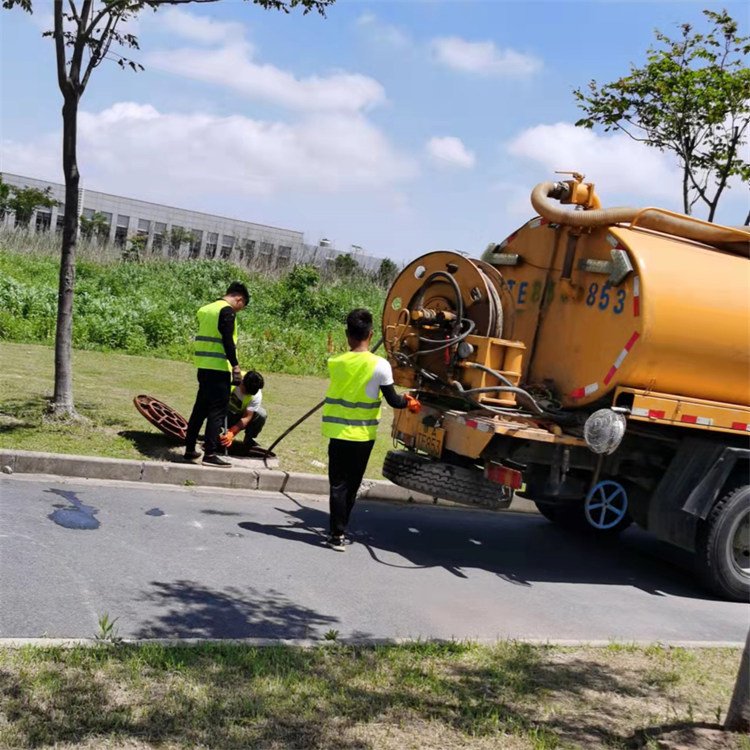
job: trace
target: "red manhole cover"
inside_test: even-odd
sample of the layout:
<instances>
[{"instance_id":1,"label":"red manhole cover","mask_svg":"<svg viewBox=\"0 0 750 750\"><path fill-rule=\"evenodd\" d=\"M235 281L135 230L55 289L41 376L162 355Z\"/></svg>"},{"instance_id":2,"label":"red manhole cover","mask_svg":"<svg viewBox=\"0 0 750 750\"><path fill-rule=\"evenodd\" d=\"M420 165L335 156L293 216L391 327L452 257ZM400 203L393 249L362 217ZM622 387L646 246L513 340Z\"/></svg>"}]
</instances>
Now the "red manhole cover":
<instances>
[{"instance_id":1,"label":"red manhole cover","mask_svg":"<svg viewBox=\"0 0 750 750\"><path fill-rule=\"evenodd\" d=\"M166 404L148 395L139 395L134 398L133 402L137 410L153 425L166 434L184 442L186 438L187 421L176 411Z\"/></svg>"}]
</instances>

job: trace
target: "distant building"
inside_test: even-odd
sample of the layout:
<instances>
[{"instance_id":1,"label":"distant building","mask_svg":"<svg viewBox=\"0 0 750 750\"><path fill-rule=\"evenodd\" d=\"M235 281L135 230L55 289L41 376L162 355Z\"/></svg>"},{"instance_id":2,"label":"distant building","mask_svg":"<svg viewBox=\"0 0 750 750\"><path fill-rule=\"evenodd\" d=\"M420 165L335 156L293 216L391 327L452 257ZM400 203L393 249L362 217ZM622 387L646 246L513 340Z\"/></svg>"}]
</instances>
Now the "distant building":
<instances>
[{"instance_id":1,"label":"distant building","mask_svg":"<svg viewBox=\"0 0 750 750\"><path fill-rule=\"evenodd\" d=\"M78 200L78 216L90 219L96 214L102 215L107 225L105 241L114 246L124 246L132 237L145 237L145 255L179 258L201 258L230 260L250 267L281 268L303 262L324 266L343 253L337 250L326 240L317 245L305 244L303 232L187 210L80 188ZM36 231L62 231L65 193L64 184L0 172L1 180L12 187L31 187L43 190L49 188L53 198L58 201L58 206L37 209L29 226ZM358 252L354 255L363 268L374 270L379 266L381 259ZM12 224L12 217L5 217L5 225Z\"/></svg>"}]
</instances>

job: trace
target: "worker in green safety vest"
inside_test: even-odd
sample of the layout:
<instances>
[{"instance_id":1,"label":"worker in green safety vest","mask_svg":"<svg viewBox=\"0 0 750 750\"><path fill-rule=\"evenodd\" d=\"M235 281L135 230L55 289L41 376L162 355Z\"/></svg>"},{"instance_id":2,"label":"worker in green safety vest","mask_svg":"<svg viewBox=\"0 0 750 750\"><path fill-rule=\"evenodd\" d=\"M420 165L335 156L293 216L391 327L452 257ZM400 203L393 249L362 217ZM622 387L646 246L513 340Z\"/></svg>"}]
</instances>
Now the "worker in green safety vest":
<instances>
[{"instance_id":1,"label":"worker in green safety vest","mask_svg":"<svg viewBox=\"0 0 750 750\"><path fill-rule=\"evenodd\" d=\"M245 308L249 301L249 294L245 285L239 282L232 282L223 297L200 308L197 312L198 329L194 339L194 362L197 368L198 391L186 432L186 443L185 460L195 462L203 455L202 464L223 468L231 466L230 462L219 455L219 437L226 419L231 385L241 382L241 373L236 350L237 336L236 313ZM199 432L204 421L206 425L203 454L195 449Z\"/></svg>"},{"instance_id":2,"label":"worker in green safety vest","mask_svg":"<svg viewBox=\"0 0 750 750\"><path fill-rule=\"evenodd\" d=\"M328 472L330 488L329 504L330 512L330 532L327 545L338 551L345 551L345 532L374 443L381 414L381 393L390 406L397 409L408 408L416 413L421 407L420 402L410 394L400 395L395 391L392 369L388 361L369 351L373 333L373 317L367 309L351 310L347 318L346 333L350 351L328 359L330 380L322 411L322 434L329 439L329 461Z\"/></svg>"},{"instance_id":3,"label":"worker in green safety vest","mask_svg":"<svg viewBox=\"0 0 750 750\"><path fill-rule=\"evenodd\" d=\"M243 375L242 382L233 389L230 397L228 409L228 428L226 432L222 433L219 439L220 444L227 449L232 446L236 437L240 432L244 431L243 450L246 452L257 446L256 438L262 430L267 420L268 416L266 409L262 405L262 389L264 385L264 378L258 371L249 371Z\"/></svg>"}]
</instances>

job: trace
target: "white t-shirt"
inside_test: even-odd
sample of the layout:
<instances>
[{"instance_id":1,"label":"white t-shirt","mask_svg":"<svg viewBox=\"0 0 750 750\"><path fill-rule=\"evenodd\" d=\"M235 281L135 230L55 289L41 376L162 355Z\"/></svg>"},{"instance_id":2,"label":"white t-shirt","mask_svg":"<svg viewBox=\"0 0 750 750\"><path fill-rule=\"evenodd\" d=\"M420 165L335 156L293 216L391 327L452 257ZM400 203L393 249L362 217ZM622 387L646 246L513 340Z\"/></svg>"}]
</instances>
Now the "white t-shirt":
<instances>
[{"instance_id":1,"label":"white t-shirt","mask_svg":"<svg viewBox=\"0 0 750 750\"><path fill-rule=\"evenodd\" d=\"M380 387L394 384L392 369L390 363L382 357L378 357L374 373L370 380L365 387L367 397L373 400L380 398Z\"/></svg>"},{"instance_id":2,"label":"white t-shirt","mask_svg":"<svg viewBox=\"0 0 750 750\"><path fill-rule=\"evenodd\" d=\"M230 398L230 409L235 413L239 413L244 396L240 389L240 386L236 386L233 391ZM262 404L262 390L259 390L250 400L242 415L243 417L250 413L254 413ZM235 408L231 409L233 405Z\"/></svg>"}]
</instances>

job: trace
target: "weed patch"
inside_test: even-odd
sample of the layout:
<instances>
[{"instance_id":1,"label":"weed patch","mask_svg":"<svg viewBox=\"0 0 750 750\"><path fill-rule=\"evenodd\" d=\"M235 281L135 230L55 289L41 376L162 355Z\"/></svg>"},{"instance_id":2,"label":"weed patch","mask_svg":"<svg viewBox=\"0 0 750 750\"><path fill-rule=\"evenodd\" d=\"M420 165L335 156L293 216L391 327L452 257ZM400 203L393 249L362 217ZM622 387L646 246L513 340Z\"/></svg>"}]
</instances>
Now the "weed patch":
<instances>
[{"instance_id":1,"label":"weed patch","mask_svg":"<svg viewBox=\"0 0 750 750\"><path fill-rule=\"evenodd\" d=\"M151 260L138 263L78 260L73 331L74 347L85 350L113 351L187 361L191 359L196 309L223 294L231 280L243 281L250 289L251 303L239 317L239 358L242 365L263 371L312 375L324 375L330 337L337 351L345 348L343 332L345 316L353 307L368 307L379 317L385 295L384 290L367 275L322 278L316 268L301 266L280 277L250 272L225 262L202 260L183 261ZM53 344L56 314L58 259L50 255L5 251L0 251L0 341Z\"/></svg>"}]
</instances>

